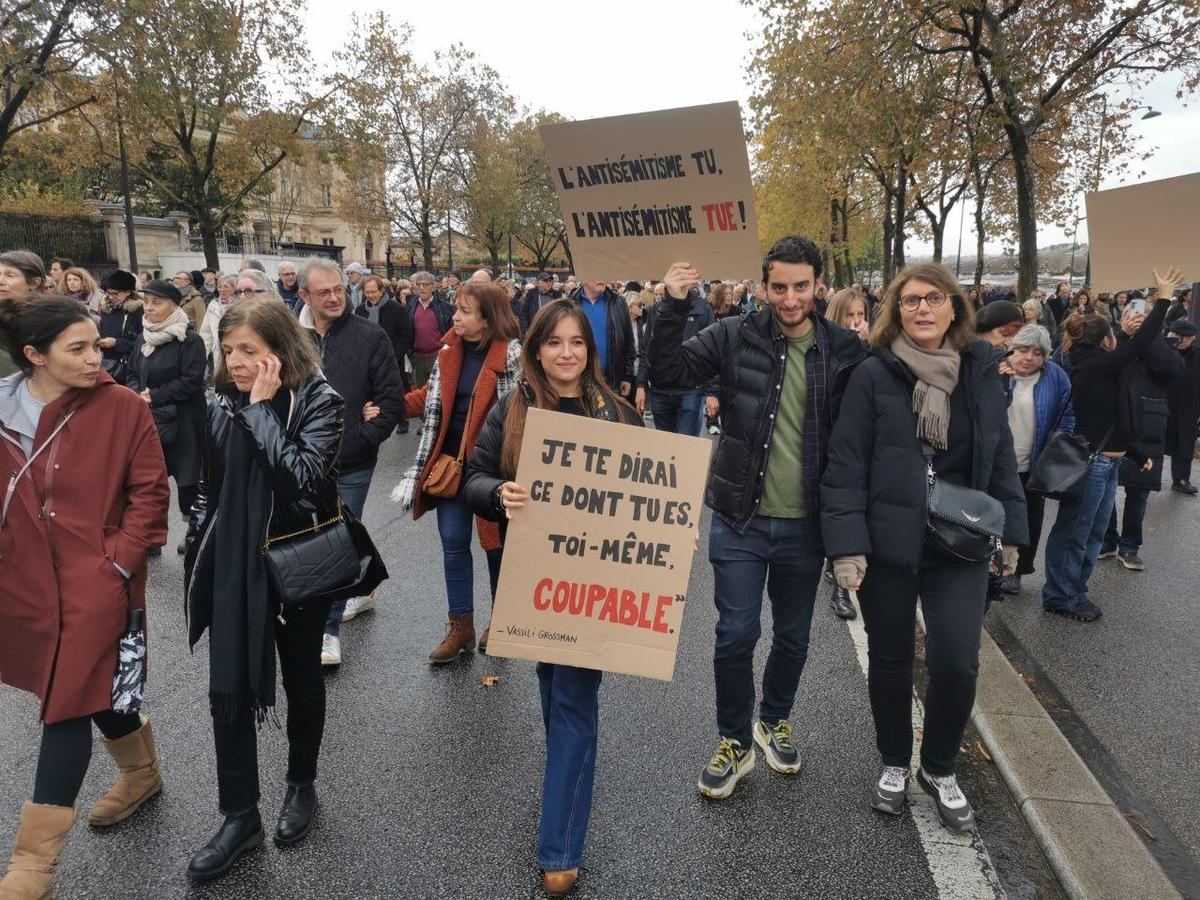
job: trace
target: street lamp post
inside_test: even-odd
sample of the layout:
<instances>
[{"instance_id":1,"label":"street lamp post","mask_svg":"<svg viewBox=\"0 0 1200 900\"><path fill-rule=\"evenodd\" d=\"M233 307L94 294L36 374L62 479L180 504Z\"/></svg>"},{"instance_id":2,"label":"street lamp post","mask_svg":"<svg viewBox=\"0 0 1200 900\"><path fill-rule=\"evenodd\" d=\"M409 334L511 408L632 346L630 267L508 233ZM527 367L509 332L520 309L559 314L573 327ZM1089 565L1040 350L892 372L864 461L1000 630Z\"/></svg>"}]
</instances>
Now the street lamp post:
<instances>
[{"instance_id":1,"label":"street lamp post","mask_svg":"<svg viewBox=\"0 0 1200 900\"><path fill-rule=\"evenodd\" d=\"M453 251L452 246L453 234L451 220L449 210L447 213L447 232L448 254L448 271L453 270Z\"/></svg>"},{"instance_id":2,"label":"street lamp post","mask_svg":"<svg viewBox=\"0 0 1200 900\"><path fill-rule=\"evenodd\" d=\"M129 168L119 96L115 95L120 165L120 176L122 191L124 198L124 217L127 235L129 260L129 270L137 276L138 266L136 242L136 234L133 220Z\"/></svg>"},{"instance_id":3,"label":"street lamp post","mask_svg":"<svg viewBox=\"0 0 1200 900\"><path fill-rule=\"evenodd\" d=\"M956 262L955 278L957 282L960 275L961 255L963 232L963 226L965 219L965 203L964 208L960 210L960 228L958 240L958 248Z\"/></svg>"}]
</instances>

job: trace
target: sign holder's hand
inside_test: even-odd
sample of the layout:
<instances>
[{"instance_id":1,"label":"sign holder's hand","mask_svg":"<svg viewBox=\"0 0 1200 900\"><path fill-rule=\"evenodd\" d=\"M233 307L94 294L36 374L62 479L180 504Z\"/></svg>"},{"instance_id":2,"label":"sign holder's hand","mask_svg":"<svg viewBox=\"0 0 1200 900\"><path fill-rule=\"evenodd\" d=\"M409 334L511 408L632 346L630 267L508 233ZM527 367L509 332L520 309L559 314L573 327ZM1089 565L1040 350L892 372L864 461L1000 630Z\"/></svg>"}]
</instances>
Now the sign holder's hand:
<instances>
[{"instance_id":1,"label":"sign holder's hand","mask_svg":"<svg viewBox=\"0 0 1200 900\"><path fill-rule=\"evenodd\" d=\"M501 484L497 491L501 507L505 512L506 519L512 519L514 511L521 509L525 504L528 497L527 488L515 482L509 481Z\"/></svg>"},{"instance_id":2,"label":"sign holder's hand","mask_svg":"<svg viewBox=\"0 0 1200 900\"><path fill-rule=\"evenodd\" d=\"M677 301L687 299L689 292L699 287L700 279L698 270L688 262L674 262L663 278L666 294Z\"/></svg>"},{"instance_id":3,"label":"sign holder's hand","mask_svg":"<svg viewBox=\"0 0 1200 900\"><path fill-rule=\"evenodd\" d=\"M1152 269L1152 274L1157 287L1157 300L1170 302L1173 296L1175 288L1184 282L1181 270L1175 266L1171 266L1165 275L1160 275L1156 270ZM1147 307L1153 306L1151 302L1147 300Z\"/></svg>"}]
</instances>

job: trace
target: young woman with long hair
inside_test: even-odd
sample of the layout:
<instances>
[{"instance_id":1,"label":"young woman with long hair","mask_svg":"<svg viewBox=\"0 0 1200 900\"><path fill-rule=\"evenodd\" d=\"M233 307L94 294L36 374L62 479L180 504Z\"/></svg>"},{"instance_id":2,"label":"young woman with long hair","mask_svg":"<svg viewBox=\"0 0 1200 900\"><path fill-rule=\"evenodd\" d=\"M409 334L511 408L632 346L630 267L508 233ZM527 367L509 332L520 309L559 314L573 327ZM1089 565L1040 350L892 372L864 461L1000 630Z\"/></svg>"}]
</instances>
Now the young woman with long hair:
<instances>
[{"instance_id":1,"label":"young woman with long hair","mask_svg":"<svg viewBox=\"0 0 1200 900\"><path fill-rule=\"evenodd\" d=\"M514 482L529 407L640 426L642 418L609 387L601 370L594 338L585 313L571 301L560 298L541 308L531 322L521 354L521 385L492 408L467 466L465 495L478 515L500 523L502 537L507 519L519 514L528 499L527 486ZM572 889L577 879L590 814L598 737L598 694L602 672L559 664L538 663L537 668L547 745L537 863L543 869L546 893L557 897Z\"/></svg>"},{"instance_id":2,"label":"young woman with long hair","mask_svg":"<svg viewBox=\"0 0 1200 900\"><path fill-rule=\"evenodd\" d=\"M0 381L0 474L9 485L0 520L0 681L38 696L42 729L32 801L23 806L12 862L0 886L2 897L48 897L52 891L58 855L77 816L76 802L91 758L93 724L118 767L117 782L91 810L88 824L102 828L124 820L162 788L159 761L148 719L136 712L114 710L113 689L120 640L129 628L131 610L144 611L147 554L166 540L169 491L156 427L147 404L103 373L97 326L84 305L65 297L44 297L33 303L0 299L0 344L19 371Z\"/></svg>"},{"instance_id":3,"label":"young woman with long hair","mask_svg":"<svg viewBox=\"0 0 1200 900\"><path fill-rule=\"evenodd\" d=\"M407 417L422 417L421 439L415 460L391 495L417 518L435 508L442 547L448 606L448 624L445 636L428 658L432 665L450 664L476 648L474 617L474 586L471 543L473 513L459 485L439 489L441 474L469 458L488 414L496 402L514 388L520 372L519 326L506 293L496 284L466 281L456 289L451 329L445 335L427 383L405 395ZM494 597L499 570L500 544L495 525L478 519L475 526L488 561L491 593ZM487 629L480 640L480 650L486 653Z\"/></svg>"}]
</instances>

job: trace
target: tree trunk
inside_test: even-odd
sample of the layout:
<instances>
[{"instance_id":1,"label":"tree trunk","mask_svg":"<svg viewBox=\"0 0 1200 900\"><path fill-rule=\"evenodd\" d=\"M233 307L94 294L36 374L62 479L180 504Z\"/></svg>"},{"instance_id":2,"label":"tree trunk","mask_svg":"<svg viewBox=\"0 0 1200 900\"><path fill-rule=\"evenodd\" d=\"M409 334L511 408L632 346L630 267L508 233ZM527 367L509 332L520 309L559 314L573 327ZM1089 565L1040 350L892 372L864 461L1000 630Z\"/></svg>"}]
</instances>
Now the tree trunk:
<instances>
[{"instance_id":1,"label":"tree trunk","mask_svg":"<svg viewBox=\"0 0 1200 900\"><path fill-rule=\"evenodd\" d=\"M501 266L498 245L494 244L489 247L489 258L491 265L491 269L493 277L497 277L501 270Z\"/></svg>"},{"instance_id":2,"label":"tree trunk","mask_svg":"<svg viewBox=\"0 0 1200 900\"><path fill-rule=\"evenodd\" d=\"M217 230L210 215L204 214L198 218L198 223L201 234L206 267L219 271L220 267L218 251Z\"/></svg>"},{"instance_id":3,"label":"tree trunk","mask_svg":"<svg viewBox=\"0 0 1200 900\"><path fill-rule=\"evenodd\" d=\"M830 216L829 249L824 255L827 269L831 258L834 272L834 287L839 288L844 287L841 256L839 244L838 213L838 203L835 197L830 199Z\"/></svg>"},{"instance_id":4,"label":"tree trunk","mask_svg":"<svg viewBox=\"0 0 1200 900\"><path fill-rule=\"evenodd\" d=\"M944 231L946 222L944 217L940 222L935 218L931 217L930 221L933 240L933 262L937 263L941 263L943 259Z\"/></svg>"},{"instance_id":5,"label":"tree trunk","mask_svg":"<svg viewBox=\"0 0 1200 900\"><path fill-rule=\"evenodd\" d=\"M976 263L973 283L977 291L981 286L985 263L985 230L982 200L977 200L975 207L976 253Z\"/></svg>"},{"instance_id":6,"label":"tree trunk","mask_svg":"<svg viewBox=\"0 0 1200 900\"><path fill-rule=\"evenodd\" d=\"M848 198L844 196L840 204L841 212L841 231L840 235L841 241L840 249L845 269L847 286L855 284L855 274L849 246L848 204Z\"/></svg>"},{"instance_id":7,"label":"tree trunk","mask_svg":"<svg viewBox=\"0 0 1200 900\"><path fill-rule=\"evenodd\" d=\"M893 245L894 223L892 216L892 205L891 198L889 195L885 201L885 213L883 221L882 280L884 288L889 284L895 273L892 252Z\"/></svg>"},{"instance_id":8,"label":"tree trunk","mask_svg":"<svg viewBox=\"0 0 1200 900\"><path fill-rule=\"evenodd\" d=\"M575 269L572 252L570 247L569 240L564 233L561 241L566 258L570 274L575 274L574 269Z\"/></svg>"},{"instance_id":9,"label":"tree trunk","mask_svg":"<svg viewBox=\"0 0 1200 900\"><path fill-rule=\"evenodd\" d=\"M423 263L424 268L428 271L432 271L434 267L434 259L433 240L430 228L426 222L421 229L420 235L422 247Z\"/></svg>"},{"instance_id":10,"label":"tree trunk","mask_svg":"<svg viewBox=\"0 0 1200 900\"><path fill-rule=\"evenodd\" d=\"M1017 199L1017 226L1019 253L1017 269L1017 297L1027 297L1037 287L1038 271L1038 258L1035 192L1035 178L1028 140L1023 127L1009 123L1005 128L1011 147Z\"/></svg>"},{"instance_id":11,"label":"tree trunk","mask_svg":"<svg viewBox=\"0 0 1200 900\"><path fill-rule=\"evenodd\" d=\"M905 228L908 211L907 206L907 187L908 175L906 166L903 162L898 168L895 193L895 221L894 226L892 259L897 272L903 269L906 263L905 256Z\"/></svg>"}]
</instances>

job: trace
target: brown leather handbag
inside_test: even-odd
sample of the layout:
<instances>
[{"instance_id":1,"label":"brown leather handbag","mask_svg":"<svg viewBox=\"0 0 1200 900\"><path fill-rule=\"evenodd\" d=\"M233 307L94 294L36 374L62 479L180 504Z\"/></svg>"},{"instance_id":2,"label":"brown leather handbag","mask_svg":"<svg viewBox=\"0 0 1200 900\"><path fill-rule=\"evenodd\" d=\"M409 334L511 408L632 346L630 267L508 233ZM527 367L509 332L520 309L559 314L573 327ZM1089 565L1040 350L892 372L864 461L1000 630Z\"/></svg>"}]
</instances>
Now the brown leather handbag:
<instances>
[{"instance_id":1,"label":"brown leather handbag","mask_svg":"<svg viewBox=\"0 0 1200 900\"><path fill-rule=\"evenodd\" d=\"M424 493L432 497L447 499L457 496L461 483L466 437L466 432L463 433L457 457L444 453L438 455L430 469L423 489ZM474 394L473 392L466 416L466 427L469 428L474 404Z\"/></svg>"}]
</instances>

